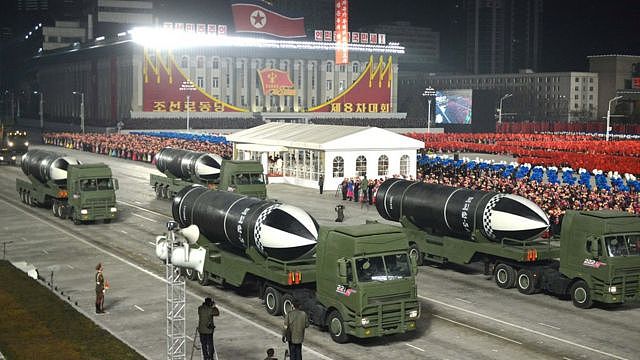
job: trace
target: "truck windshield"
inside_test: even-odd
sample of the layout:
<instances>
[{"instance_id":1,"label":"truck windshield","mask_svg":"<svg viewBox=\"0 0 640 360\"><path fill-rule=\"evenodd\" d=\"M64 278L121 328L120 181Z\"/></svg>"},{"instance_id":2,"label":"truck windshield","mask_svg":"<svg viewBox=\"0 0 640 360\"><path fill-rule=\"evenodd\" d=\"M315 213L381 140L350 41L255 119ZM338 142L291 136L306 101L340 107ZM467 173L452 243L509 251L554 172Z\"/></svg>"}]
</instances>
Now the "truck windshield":
<instances>
[{"instance_id":1,"label":"truck windshield","mask_svg":"<svg viewBox=\"0 0 640 360\"><path fill-rule=\"evenodd\" d=\"M87 191L108 190L114 190L113 181L111 178L99 178L97 179L84 179L80 181L80 186L82 191Z\"/></svg>"},{"instance_id":2,"label":"truck windshield","mask_svg":"<svg viewBox=\"0 0 640 360\"><path fill-rule=\"evenodd\" d=\"M265 183L264 179L264 175L260 173L245 173L243 174L238 174L234 176L234 183L237 185L254 185L263 184Z\"/></svg>"},{"instance_id":3,"label":"truck windshield","mask_svg":"<svg viewBox=\"0 0 640 360\"><path fill-rule=\"evenodd\" d=\"M609 256L611 257L626 256L640 256L640 234L624 234L626 235L605 236L605 242Z\"/></svg>"},{"instance_id":4,"label":"truck windshield","mask_svg":"<svg viewBox=\"0 0 640 360\"><path fill-rule=\"evenodd\" d=\"M382 256L366 257L356 259L356 270L359 282L384 281L400 279L411 276L411 272L408 255L403 253L404 254L395 254Z\"/></svg>"}]
</instances>

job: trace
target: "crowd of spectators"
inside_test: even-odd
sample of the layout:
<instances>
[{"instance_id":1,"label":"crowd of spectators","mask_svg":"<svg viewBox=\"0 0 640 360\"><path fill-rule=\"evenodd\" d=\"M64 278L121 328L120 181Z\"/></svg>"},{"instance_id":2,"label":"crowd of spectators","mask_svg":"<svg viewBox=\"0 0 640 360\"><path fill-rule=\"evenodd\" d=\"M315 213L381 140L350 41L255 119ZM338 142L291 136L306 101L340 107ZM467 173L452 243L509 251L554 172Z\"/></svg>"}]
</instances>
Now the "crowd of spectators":
<instances>
[{"instance_id":1,"label":"crowd of spectators","mask_svg":"<svg viewBox=\"0 0 640 360\"><path fill-rule=\"evenodd\" d=\"M617 189L592 189L583 185L571 185L533 181L529 181L528 175L517 179L515 175L504 177L490 169L482 169L478 168L470 169L435 163L426 163L419 167L418 179L428 183L434 183L457 187L464 187L476 190L500 192L519 195L534 202L546 212L551 222L551 232L555 233L559 227L566 210L599 210L608 209L640 214L640 194L636 191L621 191Z\"/></svg>"},{"instance_id":2,"label":"crowd of spectators","mask_svg":"<svg viewBox=\"0 0 640 360\"><path fill-rule=\"evenodd\" d=\"M45 144L103 154L109 156L128 159L136 161L153 162L155 156L162 148L171 147L218 154L226 159L230 159L232 155L232 148L231 144L201 141L136 134L108 134L88 133L84 134L78 133L62 132L64 133L43 133L43 140Z\"/></svg>"}]
</instances>

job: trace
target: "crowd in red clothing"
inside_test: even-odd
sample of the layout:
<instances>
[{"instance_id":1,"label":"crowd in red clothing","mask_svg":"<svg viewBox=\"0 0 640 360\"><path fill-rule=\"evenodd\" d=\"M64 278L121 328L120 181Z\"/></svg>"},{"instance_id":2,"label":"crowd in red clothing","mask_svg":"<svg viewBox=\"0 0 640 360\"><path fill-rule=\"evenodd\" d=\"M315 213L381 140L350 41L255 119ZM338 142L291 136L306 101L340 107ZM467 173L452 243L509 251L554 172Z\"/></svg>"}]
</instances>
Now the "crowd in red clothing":
<instances>
[{"instance_id":1,"label":"crowd in red clothing","mask_svg":"<svg viewBox=\"0 0 640 360\"><path fill-rule=\"evenodd\" d=\"M558 121L551 122L543 121L538 122L504 122L496 124L496 132L501 133L522 133L545 132L561 132L584 133L604 133L606 125L604 121L586 122L575 122L571 123ZM640 124L630 124L618 123L612 125L612 133L619 134L640 134Z\"/></svg>"},{"instance_id":2,"label":"crowd in red clothing","mask_svg":"<svg viewBox=\"0 0 640 360\"><path fill-rule=\"evenodd\" d=\"M601 169L605 171L616 171L623 173L640 174L640 140L619 140L606 141L599 136L591 135L563 134L496 134L492 133L474 134L437 134L411 133L408 136L424 141L426 150L437 152L475 152L512 155L517 157L519 163L530 163L534 165L595 169Z\"/></svg>"},{"instance_id":3,"label":"crowd in red clothing","mask_svg":"<svg viewBox=\"0 0 640 360\"><path fill-rule=\"evenodd\" d=\"M561 185L531 181L527 178L517 179L513 177L506 178L489 170L458 168L437 164L433 165L429 164L422 166L419 170L418 179L428 183L434 183L457 187L464 187L476 190L493 191L520 195L536 203L546 212L550 219L552 232L557 229L566 210L598 210L607 209L625 211L631 213L640 214L640 193L636 192L609 190L590 190L581 185Z\"/></svg>"},{"instance_id":4,"label":"crowd in red clothing","mask_svg":"<svg viewBox=\"0 0 640 360\"><path fill-rule=\"evenodd\" d=\"M232 152L232 146L228 144L216 143L170 138L164 138L144 135L124 134L108 134L89 133L85 134L77 133L43 133L43 141L45 144L97 153L115 157L124 158L136 161L152 162L156 153L158 153L162 148L171 147L217 154L227 159L231 158Z\"/></svg>"}]
</instances>

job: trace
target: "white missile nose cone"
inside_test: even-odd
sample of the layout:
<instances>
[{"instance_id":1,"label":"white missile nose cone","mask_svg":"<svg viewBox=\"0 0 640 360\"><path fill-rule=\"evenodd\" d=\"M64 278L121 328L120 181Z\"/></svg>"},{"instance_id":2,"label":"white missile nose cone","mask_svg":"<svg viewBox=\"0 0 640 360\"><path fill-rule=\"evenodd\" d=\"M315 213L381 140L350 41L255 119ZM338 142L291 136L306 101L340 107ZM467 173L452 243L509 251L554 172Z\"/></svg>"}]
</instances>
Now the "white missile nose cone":
<instances>
[{"instance_id":1,"label":"white missile nose cone","mask_svg":"<svg viewBox=\"0 0 640 360\"><path fill-rule=\"evenodd\" d=\"M484 210L483 215L483 227L487 236L494 239L507 237L519 240L525 240L537 236L549 227L549 219L542 209L537 205L531 201L520 196L509 194L500 194L491 199Z\"/></svg>"},{"instance_id":2,"label":"white missile nose cone","mask_svg":"<svg viewBox=\"0 0 640 360\"><path fill-rule=\"evenodd\" d=\"M210 175L219 174L221 169L210 166L199 163L197 163L196 166L196 173L200 175Z\"/></svg>"},{"instance_id":3,"label":"white missile nose cone","mask_svg":"<svg viewBox=\"0 0 640 360\"><path fill-rule=\"evenodd\" d=\"M53 167L51 170L51 179L55 181L59 180L63 180L67 179L67 171L62 169Z\"/></svg>"}]
</instances>

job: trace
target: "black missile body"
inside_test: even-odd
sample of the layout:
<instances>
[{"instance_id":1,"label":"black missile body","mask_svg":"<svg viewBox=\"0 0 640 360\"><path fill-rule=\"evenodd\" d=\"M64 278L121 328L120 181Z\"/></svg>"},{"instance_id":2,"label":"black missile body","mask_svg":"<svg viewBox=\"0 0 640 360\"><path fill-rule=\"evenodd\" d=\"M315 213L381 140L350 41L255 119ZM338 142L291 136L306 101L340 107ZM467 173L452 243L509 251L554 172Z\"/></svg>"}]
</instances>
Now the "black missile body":
<instances>
[{"instance_id":1,"label":"black missile body","mask_svg":"<svg viewBox=\"0 0 640 360\"><path fill-rule=\"evenodd\" d=\"M164 148L156 154L156 168L163 173L168 172L177 178L188 181L192 180L194 176L203 181L211 181L215 180L219 177L222 159L219 155L182 149L170 148Z\"/></svg>"},{"instance_id":2,"label":"black missile body","mask_svg":"<svg viewBox=\"0 0 640 360\"><path fill-rule=\"evenodd\" d=\"M67 170L70 165L80 164L80 162L74 158L57 153L43 150L34 150L30 150L23 155L21 161L21 168L24 174L28 176L31 175L43 183L52 180L58 183L62 183L66 182L67 176Z\"/></svg>"},{"instance_id":3,"label":"black missile body","mask_svg":"<svg viewBox=\"0 0 640 360\"><path fill-rule=\"evenodd\" d=\"M382 183L376 194L376 208L383 218L397 222L404 216L412 223L423 230L435 229L446 234L467 235L478 229L490 240L499 241L504 238L523 240L532 238L540 234L548 228L549 221L545 213L533 202L517 195L481 191L397 179L389 179Z\"/></svg>"},{"instance_id":4,"label":"black missile body","mask_svg":"<svg viewBox=\"0 0 640 360\"><path fill-rule=\"evenodd\" d=\"M230 192L209 190L201 186L193 186L182 189L174 198L172 206L173 219L183 228L193 224L197 225L204 236L212 242L226 242L236 248L243 250L254 246L263 255L282 260L292 260L312 254L317 243L318 231L318 224L309 214L299 208L288 205L246 196Z\"/></svg>"}]
</instances>

